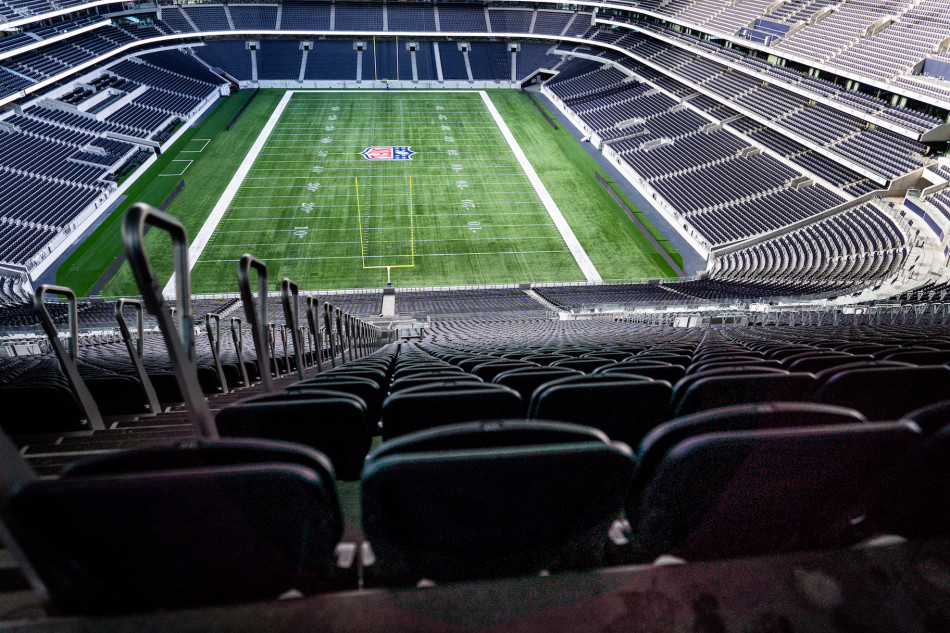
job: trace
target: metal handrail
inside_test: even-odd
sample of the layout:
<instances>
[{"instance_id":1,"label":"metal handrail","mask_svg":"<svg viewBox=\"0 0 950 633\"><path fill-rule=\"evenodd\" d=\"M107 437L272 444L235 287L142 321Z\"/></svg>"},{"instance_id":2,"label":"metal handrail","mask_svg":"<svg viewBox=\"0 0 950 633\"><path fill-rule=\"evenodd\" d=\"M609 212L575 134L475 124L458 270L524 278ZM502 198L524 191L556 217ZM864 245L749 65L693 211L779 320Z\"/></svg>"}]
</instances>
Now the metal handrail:
<instances>
[{"instance_id":1,"label":"metal handrail","mask_svg":"<svg viewBox=\"0 0 950 633\"><path fill-rule=\"evenodd\" d=\"M233 342L238 361L243 383L243 387L248 387L250 382L246 367L243 358L243 350L244 346L243 337L243 320L239 317L231 317L230 322L230 328ZM235 324L237 324L237 328L235 330Z\"/></svg>"},{"instance_id":2,"label":"metal handrail","mask_svg":"<svg viewBox=\"0 0 950 633\"><path fill-rule=\"evenodd\" d=\"M123 298L116 301L115 306L115 314L122 338L125 344L133 366L146 394L151 415L155 415L161 411L161 405L150 379L147 374L143 363L144 347L144 308L141 301ZM134 344L123 312L126 306L132 306L136 312L138 338Z\"/></svg>"},{"instance_id":3,"label":"metal handrail","mask_svg":"<svg viewBox=\"0 0 950 633\"><path fill-rule=\"evenodd\" d=\"M267 269L265 264L250 254L244 254L241 258L238 265L238 283L248 325L250 327L256 351L262 383L265 391L274 391L275 387L271 375L271 367L269 355L267 332L267 311L266 307L267 293ZM252 267L258 272L258 314L254 308L254 299L250 284L250 271Z\"/></svg>"},{"instance_id":4,"label":"metal handrail","mask_svg":"<svg viewBox=\"0 0 950 633\"><path fill-rule=\"evenodd\" d=\"M294 349L294 356L296 364L298 379L304 380L304 368L303 361L302 344L300 336L299 309L299 290L297 284L293 282L288 278L284 278L281 282L281 295L285 318L285 322L290 331L291 339Z\"/></svg>"},{"instance_id":5,"label":"metal handrail","mask_svg":"<svg viewBox=\"0 0 950 633\"><path fill-rule=\"evenodd\" d=\"M319 304L318 298L310 295L307 299L307 318L314 344L315 360L318 373L322 371L322 363L323 343L319 323L320 319Z\"/></svg>"},{"instance_id":6,"label":"metal handrail","mask_svg":"<svg viewBox=\"0 0 950 633\"><path fill-rule=\"evenodd\" d=\"M137 203L129 209L124 219L122 229L124 250L148 311L155 316L166 342L170 359L191 421L202 436L213 438L219 437L212 415L199 383L195 358L195 331L192 314L190 268L188 264L188 238L184 226L175 218L144 203ZM162 295L162 290L152 268L144 246L145 225L167 231L172 241L178 303L177 312L179 317L177 328L172 311Z\"/></svg>"},{"instance_id":7,"label":"metal handrail","mask_svg":"<svg viewBox=\"0 0 950 633\"><path fill-rule=\"evenodd\" d=\"M40 319L41 324L60 363L63 372L66 376L92 429L103 430L105 426L94 398L79 373L77 361L78 349L78 323L76 294L70 289L65 287L44 284L37 288L34 297L34 305ZM54 294L66 297L68 304L68 348L64 347L53 319L44 303L45 294Z\"/></svg>"},{"instance_id":8,"label":"metal handrail","mask_svg":"<svg viewBox=\"0 0 950 633\"><path fill-rule=\"evenodd\" d=\"M329 302L324 302L324 321L327 333L331 367L336 368L336 363L335 359L336 355L336 336L334 332L334 315L335 309Z\"/></svg>"},{"instance_id":9,"label":"metal handrail","mask_svg":"<svg viewBox=\"0 0 950 633\"><path fill-rule=\"evenodd\" d=\"M207 313L205 316L205 327L213 360L222 388L222 393L226 394L229 393L229 389L226 378L220 358L220 327L221 319L219 314L215 313ZM214 323L214 329L212 326L212 320Z\"/></svg>"}]
</instances>

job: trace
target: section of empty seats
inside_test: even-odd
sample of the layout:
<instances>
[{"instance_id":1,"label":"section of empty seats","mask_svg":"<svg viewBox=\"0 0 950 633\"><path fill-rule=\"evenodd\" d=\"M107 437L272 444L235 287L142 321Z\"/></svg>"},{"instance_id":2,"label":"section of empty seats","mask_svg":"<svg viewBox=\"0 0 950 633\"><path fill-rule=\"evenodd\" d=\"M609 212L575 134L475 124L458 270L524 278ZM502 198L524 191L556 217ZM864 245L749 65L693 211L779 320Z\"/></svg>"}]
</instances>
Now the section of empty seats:
<instances>
[{"instance_id":1,"label":"section of empty seats","mask_svg":"<svg viewBox=\"0 0 950 633\"><path fill-rule=\"evenodd\" d=\"M551 35L560 35L571 20L573 13L568 11L560 11L538 10L532 33Z\"/></svg>"},{"instance_id":2,"label":"section of empty seats","mask_svg":"<svg viewBox=\"0 0 950 633\"><path fill-rule=\"evenodd\" d=\"M354 41L346 41L315 40L307 59L307 66L305 70L305 79L356 80L358 55Z\"/></svg>"},{"instance_id":3,"label":"section of empty seats","mask_svg":"<svg viewBox=\"0 0 950 633\"><path fill-rule=\"evenodd\" d=\"M233 4L228 7L235 29L239 30L250 29L272 30L276 29L277 5L251 5Z\"/></svg>"},{"instance_id":4,"label":"section of empty seats","mask_svg":"<svg viewBox=\"0 0 950 633\"><path fill-rule=\"evenodd\" d=\"M717 277L726 280L748 280L795 283L810 282L843 286L852 285L857 282L880 279L896 274L907 256L908 239L882 209L874 204L868 203L793 232L726 255L716 263Z\"/></svg>"},{"instance_id":5,"label":"section of empty seats","mask_svg":"<svg viewBox=\"0 0 950 633\"><path fill-rule=\"evenodd\" d=\"M208 4L206 5L183 5L182 9L191 21L197 26L199 31L218 31L229 30L230 26L223 5L218 5Z\"/></svg>"},{"instance_id":6,"label":"section of empty seats","mask_svg":"<svg viewBox=\"0 0 950 633\"><path fill-rule=\"evenodd\" d=\"M534 11L514 8L491 8L488 12L491 29L490 30L495 33L528 33L531 23Z\"/></svg>"},{"instance_id":7,"label":"section of empty seats","mask_svg":"<svg viewBox=\"0 0 950 633\"><path fill-rule=\"evenodd\" d=\"M329 30L331 9L329 3L307 3L290 1L283 3L281 17L281 28L289 30Z\"/></svg>"},{"instance_id":8,"label":"section of empty seats","mask_svg":"<svg viewBox=\"0 0 950 633\"><path fill-rule=\"evenodd\" d=\"M284 80L291 79L296 80L299 76L302 59L302 47L300 41L291 40L287 41L279 40L261 40L257 52L257 60L259 77L265 76L273 79Z\"/></svg>"},{"instance_id":9,"label":"section of empty seats","mask_svg":"<svg viewBox=\"0 0 950 633\"><path fill-rule=\"evenodd\" d=\"M522 80L528 77L539 69L551 69L563 60L562 56L554 55L549 52L553 47L548 44L522 43L516 57L516 62L517 66L516 71L518 79Z\"/></svg>"},{"instance_id":10,"label":"section of empty seats","mask_svg":"<svg viewBox=\"0 0 950 633\"><path fill-rule=\"evenodd\" d=\"M383 31L383 4L367 3L365 4L341 4L336 7L334 29L338 31L355 31L359 30L374 31Z\"/></svg>"},{"instance_id":11,"label":"section of empty seats","mask_svg":"<svg viewBox=\"0 0 950 633\"><path fill-rule=\"evenodd\" d=\"M246 41L242 40L238 41L216 40L206 42L204 46L196 48L195 53L202 59L214 68L219 68L228 75L238 80L248 81L252 80L252 70L251 55Z\"/></svg>"},{"instance_id":12,"label":"section of empty seats","mask_svg":"<svg viewBox=\"0 0 950 633\"><path fill-rule=\"evenodd\" d=\"M394 40L385 40L381 38L376 38L368 43L362 58L363 65L361 77L365 80L372 80L395 79L412 80L411 56L404 43L398 43Z\"/></svg>"},{"instance_id":13,"label":"section of empty seats","mask_svg":"<svg viewBox=\"0 0 950 633\"><path fill-rule=\"evenodd\" d=\"M469 57L473 80L496 80L511 77L511 54L507 44L500 42L473 42L469 50Z\"/></svg>"},{"instance_id":14,"label":"section of empty seats","mask_svg":"<svg viewBox=\"0 0 950 633\"><path fill-rule=\"evenodd\" d=\"M433 7L425 4L393 3L387 5L388 31L403 32L436 32L435 13Z\"/></svg>"},{"instance_id":15,"label":"section of empty seats","mask_svg":"<svg viewBox=\"0 0 950 633\"><path fill-rule=\"evenodd\" d=\"M534 311L545 310L544 306L535 301L523 291L514 289L488 289L484 290L461 290L434 292L425 292L403 291L397 292L396 310L401 313L446 314L464 314L488 312L525 311Z\"/></svg>"},{"instance_id":16,"label":"section of empty seats","mask_svg":"<svg viewBox=\"0 0 950 633\"><path fill-rule=\"evenodd\" d=\"M455 42L442 42L438 44L439 55L443 77L446 80L468 80L469 77L464 58L460 45Z\"/></svg>"},{"instance_id":17,"label":"section of empty seats","mask_svg":"<svg viewBox=\"0 0 950 633\"><path fill-rule=\"evenodd\" d=\"M598 304L665 303L682 300L682 296L670 291L658 284L632 284L628 285L602 285L586 287L537 287L534 291L558 307L569 309L577 309L587 306L593 306Z\"/></svg>"},{"instance_id":18,"label":"section of empty seats","mask_svg":"<svg viewBox=\"0 0 950 633\"><path fill-rule=\"evenodd\" d=\"M415 52L416 68L418 80L423 81L434 81L438 80L438 75L435 57L434 43L426 42L420 43Z\"/></svg>"},{"instance_id":19,"label":"section of empty seats","mask_svg":"<svg viewBox=\"0 0 950 633\"><path fill-rule=\"evenodd\" d=\"M112 169L135 149L133 145L103 138L105 132L114 132L146 139L153 138L157 132L195 112L200 103L214 93L222 80L190 55L175 51L162 51L129 58L114 65L92 83L93 88L71 93L74 102L84 100L102 90L115 92L109 99L116 101L143 84L149 87L103 120L63 103L53 102L30 106L3 119L6 126L0 134L0 187L5 193L6 207L0 215L0 237L6 249L0 256L5 262L26 262L60 231L68 229L71 222L91 205L101 202L110 188L107 169Z\"/></svg>"},{"instance_id":20,"label":"section of empty seats","mask_svg":"<svg viewBox=\"0 0 950 633\"><path fill-rule=\"evenodd\" d=\"M223 82L220 77L211 71L194 56L195 47L187 47L175 50L165 50L152 53L147 53L137 56L142 60L165 71L198 81L213 85L219 85ZM176 84L165 89L172 90L178 90L184 93L200 96L202 87L191 84L186 85Z\"/></svg>"},{"instance_id":21,"label":"section of empty seats","mask_svg":"<svg viewBox=\"0 0 950 633\"><path fill-rule=\"evenodd\" d=\"M162 7L159 15L161 20L171 28L175 32L182 33L193 32L196 30L189 21L183 8L177 6L167 5Z\"/></svg>"},{"instance_id":22,"label":"section of empty seats","mask_svg":"<svg viewBox=\"0 0 950 633\"><path fill-rule=\"evenodd\" d=\"M441 32L488 32L484 6L443 4L439 4L439 23Z\"/></svg>"}]
</instances>

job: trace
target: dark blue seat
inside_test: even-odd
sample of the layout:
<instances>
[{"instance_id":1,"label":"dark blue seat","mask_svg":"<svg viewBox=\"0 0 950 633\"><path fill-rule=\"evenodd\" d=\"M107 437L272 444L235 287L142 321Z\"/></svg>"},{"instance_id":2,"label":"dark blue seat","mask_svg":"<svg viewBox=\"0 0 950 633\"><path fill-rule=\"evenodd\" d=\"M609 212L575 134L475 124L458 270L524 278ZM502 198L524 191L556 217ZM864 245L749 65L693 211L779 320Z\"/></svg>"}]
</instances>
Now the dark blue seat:
<instances>
[{"instance_id":1,"label":"dark blue seat","mask_svg":"<svg viewBox=\"0 0 950 633\"><path fill-rule=\"evenodd\" d=\"M773 373L763 370L751 370L747 373L740 373L737 367L721 370L727 372L713 375L705 372L689 376L676 385L674 395L675 400L672 416L677 417L699 411L737 404L776 401L808 401L817 385L813 374L803 373ZM686 381L696 376L698 378L687 385Z\"/></svg>"},{"instance_id":2,"label":"dark blue seat","mask_svg":"<svg viewBox=\"0 0 950 633\"><path fill-rule=\"evenodd\" d=\"M232 440L157 447L113 454L73 465L59 480L31 480L13 494L8 505L11 527L38 574L45 581L57 610L89 612L141 610L272 599L293 588L308 593L336 587L337 572L334 551L342 533L342 521L331 464L325 456L304 447L272 442Z\"/></svg>"},{"instance_id":3,"label":"dark blue seat","mask_svg":"<svg viewBox=\"0 0 950 633\"><path fill-rule=\"evenodd\" d=\"M298 443L315 448L330 458L339 479L357 480L370 445L374 429L368 421L366 403L358 397L341 391L314 388L287 393L277 393L254 397L239 401L218 411L215 418L216 428L222 437L258 438Z\"/></svg>"},{"instance_id":4,"label":"dark blue seat","mask_svg":"<svg viewBox=\"0 0 950 633\"><path fill-rule=\"evenodd\" d=\"M590 426L602 430L612 439L636 446L645 434L665 417L669 400L672 394L672 387L668 382L617 373L592 376L568 377L544 384L534 392L529 407L528 418L557 420Z\"/></svg>"},{"instance_id":5,"label":"dark blue seat","mask_svg":"<svg viewBox=\"0 0 950 633\"><path fill-rule=\"evenodd\" d=\"M629 361L606 366L599 368L592 373L596 374L621 373L638 375L658 380L663 380L668 382L673 385L684 376L686 372L684 366L660 362L653 362L641 361L639 362Z\"/></svg>"},{"instance_id":6,"label":"dark blue seat","mask_svg":"<svg viewBox=\"0 0 950 633\"><path fill-rule=\"evenodd\" d=\"M869 526L879 532L898 534L910 539L923 539L950 535L950 444L950 423L935 432L896 464L894 469L885 473L880 479L880 486L873 498L869 512ZM947 403L942 403L943 414L950 408Z\"/></svg>"},{"instance_id":7,"label":"dark blue seat","mask_svg":"<svg viewBox=\"0 0 950 633\"><path fill-rule=\"evenodd\" d=\"M494 384L464 382L450 385L427 384L404 389L391 394L383 403L382 420L382 438L386 440L412 432L459 422L516 417L520 415L522 404L519 394L510 388Z\"/></svg>"},{"instance_id":8,"label":"dark blue seat","mask_svg":"<svg viewBox=\"0 0 950 633\"><path fill-rule=\"evenodd\" d=\"M854 408L860 411L870 420L896 420L908 413L923 406L950 398L950 369L943 366L899 367L874 367L850 369L838 372L828 378L814 394L814 401Z\"/></svg>"},{"instance_id":9,"label":"dark blue seat","mask_svg":"<svg viewBox=\"0 0 950 633\"><path fill-rule=\"evenodd\" d=\"M856 540L855 526L866 514L878 477L911 450L920 440L919 430L911 423L880 423L715 432L691 436L675 444L659 462L642 489L630 544L637 560L649 561L664 553L690 559L731 557L828 547L838 547Z\"/></svg>"},{"instance_id":10,"label":"dark blue seat","mask_svg":"<svg viewBox=\"0 0 950 633\"><path fill-rule=\"evenodd\" d=\"M618 515L634 464L629 447L610 442L597 430L546 422L505 421L453 425L407 435L382 445L368 457L362 479L361 490L363 527L377 562L364 573L378 582L413 583L422 578L444 581L600 565L610 525Z\"/></svg>"}]
</instances>

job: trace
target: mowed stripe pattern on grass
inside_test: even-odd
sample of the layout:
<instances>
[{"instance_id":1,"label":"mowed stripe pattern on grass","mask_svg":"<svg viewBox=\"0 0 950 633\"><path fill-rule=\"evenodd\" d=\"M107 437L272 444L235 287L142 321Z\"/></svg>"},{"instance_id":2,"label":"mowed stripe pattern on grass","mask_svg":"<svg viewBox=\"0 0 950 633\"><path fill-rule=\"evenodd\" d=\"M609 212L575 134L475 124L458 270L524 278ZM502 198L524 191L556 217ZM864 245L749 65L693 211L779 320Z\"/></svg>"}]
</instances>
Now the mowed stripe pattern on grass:
<instances>
[{"instance_id":1,"label":"mowed stripe pattern on grass","mask_svg":"<svg viewBox=\"0 0 950 633\"><path fill-rule=\"evenodd\" d=\"M404 286L581 280L585 278L478 93L391 93L297 92L292 97L194 267L192 280L196 292L215 292L231 288L235 262L246 251L266 261L273 282L287 275L303 288L374 287L385 283L390 265L393 285ZM411 160L368 160L360 154L369 147L411 147Z\"/></svg>"}]
</instances>

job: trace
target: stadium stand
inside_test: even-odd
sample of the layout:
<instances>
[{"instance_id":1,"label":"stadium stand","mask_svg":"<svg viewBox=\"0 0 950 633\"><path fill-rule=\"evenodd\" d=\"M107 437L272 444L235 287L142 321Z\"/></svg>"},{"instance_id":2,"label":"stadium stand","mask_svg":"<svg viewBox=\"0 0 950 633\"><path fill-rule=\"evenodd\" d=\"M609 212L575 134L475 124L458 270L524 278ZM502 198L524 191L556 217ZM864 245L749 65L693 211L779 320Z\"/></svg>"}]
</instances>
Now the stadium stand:
<instances>
[{"instance_id":1,"label":"stadium stand","mask_svg":"<svg viewBox=\"0 0 950 633\"><path fill-rule=\"evenodd\" d=\"M2 619L44 628L177 629L280 629L280 622L355 629L449 629L489 624L547 630L578 629L574 604L583 603L583 625L603 631L692 626L693 630L944 630L950 619L946 588L948 405L950 401L950 276L947 272L950 197L944 160L950 83L925 73L950 35L946 0L641 1L599 13L478 4L210 3L142 7L143 22L129 23L118 5L39 20L0 39L0 98L13 107L0 118L0 472ZM233 296L185 299L175 307L195 319L221 314L221 332L179 337L163 299L142 284L150 312L136 338L116 326L114 302L90 301L33 305L26 270L117 189L111 177L232 83L368 81L372 78L496 82L527 78L542 68L543 94L709 253L709 268L692 279L460 289L396 289L394 318L382 320L383 291L309 292L288 312L272 303L263 323L254 324L255 302ZM77 7L77 0L0 0L2 23ZM255 30L366 31L366 38L259 37ZM387 38L392 31L426 33L414 54ZM44 326L77 326L72 355ZM151 52L148 40L169 34L190 36L163 46L194 46ZM650 566L660 555L686 559L683 567ZM228 38L201 39L202 31L242 31ZM475 33L465 43L438 37L439 33ZM873 538L897 535L911 543L881 545ZM76 36L71 32L106 19L112 22Z\"/></svg>"}]
</instances>

